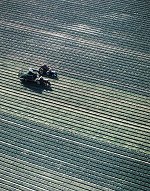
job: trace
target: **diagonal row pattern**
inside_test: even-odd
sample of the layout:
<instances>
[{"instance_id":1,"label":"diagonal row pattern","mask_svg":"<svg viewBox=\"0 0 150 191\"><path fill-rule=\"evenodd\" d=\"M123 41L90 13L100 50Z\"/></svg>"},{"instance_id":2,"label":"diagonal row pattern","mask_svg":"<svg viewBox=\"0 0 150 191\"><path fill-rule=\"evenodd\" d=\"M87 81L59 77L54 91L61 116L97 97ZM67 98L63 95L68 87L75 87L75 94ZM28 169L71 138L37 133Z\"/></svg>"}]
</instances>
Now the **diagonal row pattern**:
<instances>
[{"instance_id":1,"label":"diagonal row pattern","mask_svg":"<svg viewBox=\"0 0 150 191\"><path fill-rule=\"evenodd\" d=\"M150 27L150 14L149 9L150 5L147 0L142 1L100 0L38 0L34 1L16 0L1 0L0 5L0 74L0 128L0 190L45 191L123 191L148 191L150 187L150 117L150 77L149 73L150 69L150 37L149 33ZM46 91L36 86L21 84L18 78L18 71L30 67L37 68L43 64L47 64L58 71L59 80L51 80L52 91Z\"/></svg>"}]
</instances>

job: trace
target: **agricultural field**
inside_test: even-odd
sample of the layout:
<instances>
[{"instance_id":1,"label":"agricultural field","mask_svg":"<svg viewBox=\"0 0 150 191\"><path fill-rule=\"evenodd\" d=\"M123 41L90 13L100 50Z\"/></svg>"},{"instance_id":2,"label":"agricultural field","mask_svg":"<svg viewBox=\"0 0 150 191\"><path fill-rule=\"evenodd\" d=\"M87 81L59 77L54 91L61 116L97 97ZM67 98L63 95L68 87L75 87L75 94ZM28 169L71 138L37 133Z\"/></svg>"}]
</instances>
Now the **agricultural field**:
<instances>
[{"instance_id":1,"label":"agricultural field","mask_svg":"<svg viewBox=\"0 0 150 191\"><path fill-rule=\"evenodd\" d=\"M133 0L105 0L42 0L27 1L21 0L1 0L0 5L0 87L0 175L0 190L32 191L121 191L150 191L150 34L150 2L146 0L141 1ZM49 79L53 89L47 90L39 86L21 84L18 76L19 70L27 70L31 67L38 68L44 63L58 71L58 79Z\"/></svg>"}]
</instances>

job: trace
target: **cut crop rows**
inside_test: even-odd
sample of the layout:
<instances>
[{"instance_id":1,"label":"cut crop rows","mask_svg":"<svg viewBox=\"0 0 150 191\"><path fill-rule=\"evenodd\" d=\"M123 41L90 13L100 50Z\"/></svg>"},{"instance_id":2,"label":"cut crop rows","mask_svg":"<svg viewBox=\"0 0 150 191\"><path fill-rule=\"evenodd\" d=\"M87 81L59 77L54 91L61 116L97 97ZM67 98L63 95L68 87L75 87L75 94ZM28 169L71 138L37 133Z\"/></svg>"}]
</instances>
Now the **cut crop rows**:
<instances>
[{"instance_id":1,"label":"cut crop rows","mask_svg":"<svg viewBox=\"0 0 150 191\"><path fill-rule=\"evenodd\" d=\"M0 51L0 80L1 84L0 95L0 186L1 190L44 191L50 190L55 191L123 191L150 191L150 117L150 74L150 50L149 22L150 16L149 9L150 5L148 1L131 1L109 0L105 1L91 0L62 0L24 1L12 0L14 1L0 1L0 40L1 44ZM21 84L18 76L19 70L26 70L30 67L37 68L43 64L47 64L58 71L58 80L51 80L52 90L47 91L37 86Z\"/></svg>"}]
</instances>

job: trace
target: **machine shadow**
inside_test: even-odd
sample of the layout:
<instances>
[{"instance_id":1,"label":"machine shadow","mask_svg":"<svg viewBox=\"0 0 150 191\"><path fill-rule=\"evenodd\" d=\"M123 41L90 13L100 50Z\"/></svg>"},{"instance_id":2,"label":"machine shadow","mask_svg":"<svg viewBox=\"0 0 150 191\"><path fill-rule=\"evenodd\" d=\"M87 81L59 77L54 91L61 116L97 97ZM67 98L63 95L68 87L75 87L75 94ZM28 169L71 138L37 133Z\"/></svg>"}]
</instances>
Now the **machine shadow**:
<instances>
[{"instance_id":1,"label":"machine shadow","mask_svg":"<svg viewBox=\"0 0 150 191\"><path fill-rule=\"evenodd\" d=\"M52 88L50 87L46 87L39 85L38 85L34 83L30 83L32 82L28 83L21 83L24 88L24 89L35 92L41 94L46 91L49 91L47 92L52 91Z\"/></svg>"}]
</instances>

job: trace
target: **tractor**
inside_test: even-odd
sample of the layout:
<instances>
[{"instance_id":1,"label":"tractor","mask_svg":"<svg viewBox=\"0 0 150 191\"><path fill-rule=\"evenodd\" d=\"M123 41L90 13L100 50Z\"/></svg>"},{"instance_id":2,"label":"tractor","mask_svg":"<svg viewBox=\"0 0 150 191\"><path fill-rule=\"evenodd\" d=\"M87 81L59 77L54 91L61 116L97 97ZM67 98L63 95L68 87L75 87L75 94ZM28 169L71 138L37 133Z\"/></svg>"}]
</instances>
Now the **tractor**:
<instances>
[{"instance_id":1,"label":"tractor","mask_svg":"<svg viewBox=\"0 0 150 191\"><path fill-rule=\"evenodd\" d=\"M54 79L57 79L57 72L54 70L50 69L47 65L44 65L40 67L38 73L39 71L39 75L40 75L46 76Z\"/></svg>"},{"instance_id":2,"label":"tractor","mask_svg":"<svg viewBox=\"0 0 150 191\"><path fill-rule=\"evenodd\" d=\"M51 85L48 79L44 78L43 76L39 76L39 74L32 69L28 69L30 70L27 72L21 72L19 73L20 81L23 83L32 83L43 86L44 87L50 87Z\"/></svg>"}]
</instances>

